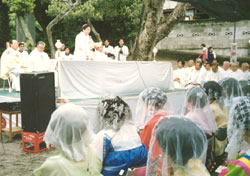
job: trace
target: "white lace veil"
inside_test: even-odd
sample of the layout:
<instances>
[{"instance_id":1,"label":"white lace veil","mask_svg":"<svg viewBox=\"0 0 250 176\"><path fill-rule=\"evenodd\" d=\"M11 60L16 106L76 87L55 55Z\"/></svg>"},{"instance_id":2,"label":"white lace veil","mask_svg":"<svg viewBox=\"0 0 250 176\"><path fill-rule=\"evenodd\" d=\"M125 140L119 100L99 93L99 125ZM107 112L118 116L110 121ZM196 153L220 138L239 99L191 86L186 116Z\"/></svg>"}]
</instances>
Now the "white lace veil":
<instances>
[{"instance_id":1,"label":"white lace veil","mask_svg":"<svg viewBox=\"0 0 250 176\"><path fill-rule=\"evenodd\" d=\"M205 92L202 88L198 87L193 87L189 89L188 89L186 94L183 112L183 115L197 124L205 133L210 135L217 130L217 125L213 114L210 107L210 102L209 104L208 98Z\"/></svg>"},{"instance_id":2,"label":"white lace veil","mask_svg":"<svg viewBox=\"0 0 250 176\"><path fill-rule=\"evenodd\" d=\"M167 94L160 89L160 88L153 87L145 89L143 92L140 93L137 103L136 108L136 113L134 117L133 118L134 124L135 122L136 127L141 128L143 128L146 123L157 114L160 113L169 113L170 106L167 100Z\"/></svg>"},{"instance_id":3,"label":"white lace veil","mask_svg":"<svg viewBox=\"0 0 250 176\"><path fill-rule=\"evenodd\" d=\"M119 96L107 95L103 97L102 98L98 105L97 110L95 122L95 131L96 133L103 129L113 129L114 131L118 131L123 124L127 121L132 120L132 115L131 110L127 103L120 98Z\"/></svg>"},{"instance_id":4,"label":"white lace veil","mask_svg":"<svg viewBox=\"0 0 250 176\"><path fill-rule=\"evenodd\" d=\"M229 160L234 159L236 159L237 156L240 151L240 150L244 148L244 142L243 135L245 135L249 137L250 140L250 98L248 97L238 97L233 99L233 105L230 110L229 115L229 120L227 132L228 138L229 143L226 149L226 152L228 152L228 158ZM250 144L248 144L248 149L250 145Z\"/></svg>"},{"instance_id":5,"label":"white lace veil","mask_svg":"<svg viewBox=\"0 0 250 176\"><path fill-rule=\"evenodd\" d=\"M218 82L221 86L223 89L223 95L222 93L224 105L227 109L229 112L231 105L232 107L232 99L235 97L242 96L242 90L238 80L235 79L230 77L226 77Z\"/></svg>"},{"instance_id":6,"label":"white lace veil","mask_svg":"<svg viewBox=\"0 0 250 176\"><path fill-rule=\"evenodd\" d=\"M250 80L240 80L239 82L242 89L242 92L244 96L250 97Z\"/></svg>"},{"instance_id":7,"label":"white lace veil","mask_svg":"<svg viewBox=\"0 0 250 176\"><path fill-rule=\"evenodd\" d=\"M194 123L190 120L184 117L167 116L169 117L164 117L159 120L153 131L148 155L147 168L147 176L154 176L156 175L169 176L169 168L173 168L173 172L177 172L186 173L182 175L193 175L193 167L200 166L201 172L202 173L204 172L205 174L197 174L200 176L209 174L203 164L205 163L207 148L207 141L205 133ZM172 175L180 175L175 173Z\"/></svg>"},{"instance_id":8,"label":"white lace veil","mask_svg":"<svg viewBox=\"0 0 250 176\"><path fill-rule=\"evenodd\" d=\"M79 106L71 104L67 104L60 107L54 111L51 117L50 121L46 130L44 139L47 145L47 146L52 145L56 147L56 149L60 150L69 158L73 160L78 161L83 160L87 154L86 147L92 139L92 133L88 127L88 116L86 112Z\"/></svg>"},{"instance_id":9,"label":"white lace veil","mask_svg":"<svg viewBox=\"0 0 250 176\"><path fill-rule=\"evenodd\" d=\"M213 81L208 81L204 83L203 86L202 86L205 92L206 93L209 100L213 100L218 102L223 106L224 101L223 103L222 90L222 88L217 82Z\"/></svg>"}]
</instances>

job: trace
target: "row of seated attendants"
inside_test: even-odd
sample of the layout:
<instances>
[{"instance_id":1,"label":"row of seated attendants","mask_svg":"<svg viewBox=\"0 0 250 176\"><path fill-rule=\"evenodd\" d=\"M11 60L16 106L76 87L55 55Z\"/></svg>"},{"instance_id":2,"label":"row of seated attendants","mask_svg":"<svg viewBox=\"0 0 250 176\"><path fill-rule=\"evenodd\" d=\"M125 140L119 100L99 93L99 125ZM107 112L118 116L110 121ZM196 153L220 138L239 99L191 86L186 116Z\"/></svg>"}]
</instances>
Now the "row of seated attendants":
<instances>
[{"instance_id":1,"label":"row of seated attendants","mask_svg":"<svg viewBox=\"0 0 250 176\"><path fill-rule=\"evenodd\" d=\"M186 91L185 100L182 114L176 115L171 113L171 105L169 104L167 94L159 88L152 87L146 89L140 93L136 107L136 113L132 116L131 110L127 103L119 96L109 95L104 95L98 103L96 117L89 117L85 110L79 106L69 103L61 106L53 112L44 137L46 144L54 146L56 150L56 154L50 157L38 168L34 170L33 175L38 176L115 176L119 175L142 176L207 176L211 175L228 176L250 176L250 106L249 81L247 82L248 86L248 93L243 94L242 88L238 81L232 78L226 78L221 82L209 81L200 86L192 87ZM89 121L94 118L93 123Z\"/></svg>"}]
</instances>

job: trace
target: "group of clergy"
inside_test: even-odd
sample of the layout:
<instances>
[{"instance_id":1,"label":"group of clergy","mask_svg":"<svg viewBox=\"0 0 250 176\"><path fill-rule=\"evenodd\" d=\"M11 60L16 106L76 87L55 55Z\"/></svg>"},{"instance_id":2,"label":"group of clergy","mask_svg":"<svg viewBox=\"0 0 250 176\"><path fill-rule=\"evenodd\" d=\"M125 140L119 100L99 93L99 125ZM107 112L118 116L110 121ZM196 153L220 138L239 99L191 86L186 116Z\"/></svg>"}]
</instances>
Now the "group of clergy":
<instances>
[{"instance_id":1,"label":"group of clergy","mask_svg":"<svg viewBox=\"0 0 250 176\"><path fill-rule=\"evenodd\" d=\"M100 61L126 61L127 56L129 55L129 51L127 46L124 45L124 40L120 38L118 46L114 47L110 46L109 41L105 39L104 45L103 47L102 42L95 43L90 36L91 28L88 24L84 24L82 27L82 31L77 35L75 40L75 44L74 57L73 55L74 60L79 60Z\"/></svg>"},{"instance_id":2,"label":"group of clergy","mask_svg":"<svg viewBox=\"0 0 250 176\"><path fill-rule=\"evenodd\" d=\"M197 58L195 62L193 61L195 60L189 60L187 63L187 67L184 68L185 64L185 62L181 60L177 60L177 68L173 73L174 87L177 89L183 89L187 88L187 89L193 86L201 85L203 83L207 81L215 81L217 82L226 77L230 77L234 78L238 80L248 80L250 77L249 68L249 64L247 63L242 63L241 68L240 70L238 62L234 62L230 64L230 62L226 61L224 61L222 67L218 67L220 66L215 58L212 63L206 62L208 63L203 64L201 58Z\"/></svg>"}]
</instances>

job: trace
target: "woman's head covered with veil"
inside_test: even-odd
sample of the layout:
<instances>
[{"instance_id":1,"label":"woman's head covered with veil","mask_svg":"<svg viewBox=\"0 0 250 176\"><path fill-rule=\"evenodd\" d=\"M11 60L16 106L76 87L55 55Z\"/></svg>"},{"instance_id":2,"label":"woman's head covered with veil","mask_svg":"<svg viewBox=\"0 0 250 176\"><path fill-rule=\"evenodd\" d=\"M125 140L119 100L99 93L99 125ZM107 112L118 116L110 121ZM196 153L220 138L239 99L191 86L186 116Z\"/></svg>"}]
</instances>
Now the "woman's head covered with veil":
<instances>
[{"instance_id":1,"label":"woman's head covered with veil","mask_svg":"<svg viewBox=\"0 0 250 176\"><path fill-rule=\"evenodd\" d=\"M169 176L169 167L174 171L174 175L193 175L195 167L199 167L198 175L206 175L207 171L203 165L205 161L206 157L207 147L207 141L205 133L194 123L190 120L186 118L182 117L169 116L160 119L158 123L155 127L151 141L150 146L148 157L147 168L147 176L153 176L158 174L166 176Z\"/></svg>"},{"instance_id":2,"label":"woman's head covered with veil","mask_svg":"<svg viewBox=\"0 0 250 176\"><path fill-rule=\"evenodd\" d=\"M60 150L69 158L73 160L78 161L83 160L87 154L87 147L91 140L92 135L92 131L89 130L89 118L87 114L84 109L79 106L71 104L67 104L60 107L52 113L50 121L46 130L44 139L47 145L47 146L51 145L55 146L58 150Z\"/></svg>"},{"instance_id":3,"label":"woman's head covered with veil","mask_svg":"<svg viewBox=\"0 0 250 176\"><path fill-rule=\"evenodd\" d=\"M228 138L229 143L226 149L228 153L228 159L236 159L237 156L241 149L243 149L248 146L247 150L248 148L249 150L250 140L250 98L248 97L238 97L233 99L233 105L230 110L229 115L229 119L227 132Z\"/></svg>"},{"instance_id":4,"label":"woman's head covered with veil","mask_svg":"<svg viewBox=\"0 0 250 176\"><path fill-rule=\"evenodd\" d=\"M186 117L194 122L202 129L203 129L206 134L210 135L217 130L217 127L215 119L210 107L210 104L207 96L205 92L202 88L198 87L193 87L189 89L188 88L186 95L184 106L183 113L185 116Z\"/></svg>"},{"instance_id":5,"label":"woman's head covered with veil","mask_svg":"<svg viewBox=\"0 0 250 176\"><path fill-rule=\"evenodd\" d=\"M142 127L152 118L157 114L159 113L166 112L164 113L168 112L169 109L167 94L159 88L153 87L151 87L144 90L144 91L140 93L137 103L136 108L136 114L134 118L134 121L137 127Z\"/></svg>"},{"instance_id":6,"label":"woman's head covered with veil","mask_svg":"<svg viewBox=\"0 0 250 176\"><path fill-rule=\"evenodd\" d=\"M98 105L97 109L97 113L96 124L98 124L95 130L96 131L98 132L99 130L106 129L111 129L117 131L119 130L121 126L125 123L126 120L132 120L132 114L130 108L127 103L122 100L119 96L107 95L103 97L102 98Z\"/></svg>"}]
</instances>

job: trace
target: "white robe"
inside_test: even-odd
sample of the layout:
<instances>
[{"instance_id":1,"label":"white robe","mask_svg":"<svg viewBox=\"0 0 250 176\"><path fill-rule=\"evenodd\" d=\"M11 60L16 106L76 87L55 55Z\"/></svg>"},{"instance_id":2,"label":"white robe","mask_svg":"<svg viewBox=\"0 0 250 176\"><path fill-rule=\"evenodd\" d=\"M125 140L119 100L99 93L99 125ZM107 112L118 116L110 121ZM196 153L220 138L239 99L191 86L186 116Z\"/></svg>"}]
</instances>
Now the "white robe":
<instances>
[{"instance_id":1,"label":"white robe","mask_svg":"<svg viewBox=\"0 0 250 176\"><path fill-rule=\"evenodd\" d=\"M86 35L82 32L81 32L76 36L75 41L75 46L74 55L74 59L79 60L86 60L86 58L92 58L93 56L93 52L91 52L91 48L95 47L94 46L94 43L90 36L88 35Z\"/></svg>"},{"instance_id":2,"label":"white robe","mask_svg":"<svg viewBox=\"0 0 250 176\"><path fill-rule=\"evenodd\" d=\"M236 69L238 70L234 72L235 71L231 71L228 77L231 77L237 79L235 80L240 80L244 79L244 75L242 71L240 69Z\"/></svg>"},{"instance_id":3,"label":"white robe","mask_svg":"<svg viewBox=\"0 0 250 176\"><path fill-rule=\"evenodd\" d=\"M223 78L228 77L229 77L229 76L232 71L230 69L226 70L223 69L222 72Z\"/></svg>"},{"instance_id":4,"label":"white robe","mask_svg":"<svg viewBox=\"0 0 250 176\"><path fill-rule=\"evenodd\" d=\"M1 57L1 78L6 79L10 78L11 82L11 88L17 91L20 91L20 77L19 79L20 73L25 73L25 69L20 67L24 66L20 61L20 55L18 51L19 50L14 50L14 49L10 47L4 51Z\"/></svg>"},{"instance_id":5,"label":"white robe","mask_svg":"<svg viewBox=\"0 0 250 176\"><path fill-rule=\"evenodd\" d=\"M97 51L95 52L94 61L106 61L111 60L106 56L108 55L106 55L102 52Z\"/></svg>"},{"instance_id":6,"label":"white robe","mask_svg":"<svg viewBox=\"0 0 250 176\"><path fill-rule=\"evenodd\" d=\"M203 82L204 81L205 81L206 76L211 72L211 68L210 70L205 70L207 69L203 70L204 74Z\"/></svg>"},{"instance_id":7,"label":"white robe","mask_svg":"<svg viewBox=\"0 0 250 176\"><path fill-rule=\"evenodd\" d=\"M129 55L129 51L127 46L123 45L122 49L123 53L121 55L120 52L120 47L118 46L116 46L114 50L115 60L118 61L126 61L127 56Z\"/></svg>"},{"instance_id":8,"label":"white robe","mask_svg":"<svg viewBox=\"0 0 250 176\"><path fill-rule=\"evenodd\" d=\"M73 60L73 55L71 54L68 55L64 54L61 58L61 60Z\"/></svg>"},{"instance_id":9,"label":"white robe","mask_svg":"<svg viewBox=\"0 0 250 176\"><path fill-rule=\"evenodd\" d=\"M222 72L218 69L218 71L216 72L211 71L210 73L206 75L205 80L206 81L213 81L217 82L221 80L223 77L223 76Z\"/></svg>"},{"instance_id":10,"label":"white robe","mask_svg":"<svg viewBox=\"0 0 250 176\"><path fill-rule=\"evenodd\" d=\"M179 78L180 80L180 84L178 81L174 81L174 85L175 89L182 89L184 88L184 84L185 70L184 68L179 69L179 68L173 71L173 79L176 80L174 79Z\"/></svg>"},{"instance_id":11,"label":"white robe","mask_svg":"<svg viewBox=\"0 0 250 176\"><path fill-rule=\"evenodd\" d=\"M114 54L114 48L113 47L109 45L108 47L104 46L103 47L103 53L108 53L113 54ZM113 57L109 57L111 60L112 58ZM108 55L106 54L107 56L108 57Z\"/></svg>"},{"instance_id":12,"label":"white robe","mask_svg":"<svg viewBox=\"0 0 250 176\"><path fill-rule=\"evenodd\" d=\"M185 85L188 84L192 74L195 69L195 67L193 66L191 67L186 67L185 70L184 83Z\"/></svg>"},{"instance_id":13,"label":"white robe","mask_svg":"<svg viewBox=\"0 0 250 176\"><path fill-rule=\"evenodd\" d=\"M202 84L204 82L204 78L205 72L202 70L201 69L199 70L194 69L194 70L189 81L190 85L186 88L188 88L195 86L191 84L195 83Z\"/></svg>"},{"instance_id":14,"label":"white robe","mask_svg":"<svg viewBox=\"0 0 250 176\"><path fill-rule=\"evenodd\" d=\"M65 51L57 50L55 54L55 59L59 61L59 60L63 60L62 59L65 55Z\"/></svg>"},{"instance_id":15,"label":"white robe","mask_svg":"<svg viewBox=\"0 0 250 176\"><path fill-rule=\"evenodd\" d=\"M243 79L248 80L249 75L250 77L250 73L247 69L246 71L242 71L243 73Z\"/></svg>"},{"instance_id":16,"label":"white robe","mask_svg":"<svg viewBox=\"0 0 250 176\"><path fill-rule=\"evenodd\" d=\"M20 56L20 62L23 64L28 66L28 56L29 56L28 52L24 50L23 52L18 51Z\"/></svg>"},{"instance_id":17,"label":"white robe","mask_svg":"<svg viewBox=\"0 0 250 176\"><path fill-rule=\"evenodd\" d=\"M29 57L29 63L30 69L28 70L33 71L48 71L51 65L50 60L50 59L47 53L43 52L39 52L36 47L30 54Z\"/></svg>"}]
</instances>

